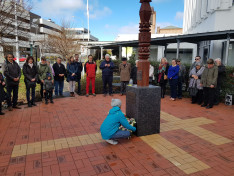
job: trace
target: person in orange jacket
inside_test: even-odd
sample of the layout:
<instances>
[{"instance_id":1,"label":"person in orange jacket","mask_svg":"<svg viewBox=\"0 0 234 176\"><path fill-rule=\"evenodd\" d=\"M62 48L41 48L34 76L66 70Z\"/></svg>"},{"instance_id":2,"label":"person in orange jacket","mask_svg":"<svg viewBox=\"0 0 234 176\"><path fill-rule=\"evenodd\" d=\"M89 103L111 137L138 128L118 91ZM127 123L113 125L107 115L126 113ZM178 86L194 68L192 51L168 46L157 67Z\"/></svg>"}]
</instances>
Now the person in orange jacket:
<instances>
[{"instance_id":1,"label":"person in orange jacket","mask_svg":"<svg viewBox=\"0 0 234 176\"><path fill-rule=\"evenodd\" d=\"M90 82L91 80L92 86L92 95L95 96L96 96L95 91L95 78L97 69L97 65L96 64L93 60L93 56L91 55L88 56L88 61L86 62L84 67L86 75L86 97L90 96L89 95L89 88Z\"/></svg>"}]
</instances>

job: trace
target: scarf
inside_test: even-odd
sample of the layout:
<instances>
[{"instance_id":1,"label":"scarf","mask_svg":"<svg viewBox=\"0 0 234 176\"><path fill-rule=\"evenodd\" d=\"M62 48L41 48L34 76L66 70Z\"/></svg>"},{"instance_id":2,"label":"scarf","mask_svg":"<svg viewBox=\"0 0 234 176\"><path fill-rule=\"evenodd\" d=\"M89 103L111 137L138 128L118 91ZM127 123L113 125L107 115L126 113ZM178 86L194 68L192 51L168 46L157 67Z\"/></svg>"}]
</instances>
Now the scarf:
<instances>
[{"instance_id":1,"label":"scarf","mask_svg":"<svg viewBox=\"0 0 234 176\"><path fill-rule=\"evenodd\" d=\"M28 64L32 69L33 66L33 62L32 64L28 63Z\"/></svg>"},{"instance_id":2,"label":"scarf","mask_svg":"<svg viewBox=\"0 0 234 176\"><path fill-rule=\"evenodd\" d=\"M159 64L158 73L158 82L160 82L160 81L162 77L162 76L166 70L167 64L167 62L163 64Z\"/></svg>"}]
</instances>

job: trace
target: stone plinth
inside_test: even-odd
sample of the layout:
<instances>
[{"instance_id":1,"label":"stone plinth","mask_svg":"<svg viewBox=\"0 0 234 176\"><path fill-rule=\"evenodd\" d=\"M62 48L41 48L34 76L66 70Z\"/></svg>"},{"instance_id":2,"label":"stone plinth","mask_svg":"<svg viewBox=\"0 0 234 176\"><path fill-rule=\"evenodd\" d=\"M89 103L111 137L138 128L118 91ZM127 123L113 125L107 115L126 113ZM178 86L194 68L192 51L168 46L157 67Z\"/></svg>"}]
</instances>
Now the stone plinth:
<instances>
[{"instance_id":1,"label":"stone plinth","mask_svg":"<svg viewBox=\"0 0 234 176\"><path fill-rule=\"evenodd\" d=\"M138 136L142 136L159 133L160 131L160 115L161 95L161 91L160 87L155 86L143 87L138 87L135 85L133 86L127 86L126 101L126 115L131 118L135 118L135 119L137 123L137 130L136 135Z\"/></svg>"}]
</instances>

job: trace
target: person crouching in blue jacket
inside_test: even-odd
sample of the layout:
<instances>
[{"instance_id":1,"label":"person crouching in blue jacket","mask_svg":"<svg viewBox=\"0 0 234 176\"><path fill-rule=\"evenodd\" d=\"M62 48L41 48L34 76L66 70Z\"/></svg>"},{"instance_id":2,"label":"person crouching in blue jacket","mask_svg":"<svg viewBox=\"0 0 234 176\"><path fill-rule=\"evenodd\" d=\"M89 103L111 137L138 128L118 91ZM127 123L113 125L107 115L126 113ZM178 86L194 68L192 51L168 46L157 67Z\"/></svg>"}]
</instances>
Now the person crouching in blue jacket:
<instances>
[{"instance_id":1,"label":"person crouching in blue jacket","mask_svg":"<svg viewBox=\"0 0 234 176\"><path fill-rule=\"evenodd\" d=\"M115 140L118 139L124 139L130 137L130 133L129 131L125 131L119 130L119 128L121 125L130 130L134 132L136 131L136 128L130 125L127 120L125 116L121 110L121 100L117 99L112 99L111 106L114 107L110 110L108 115L102 124L100 130L101 130L101 134L103 139L107 141L105 142L115 145L119 143Z\"/></svg>"}]
</instances>

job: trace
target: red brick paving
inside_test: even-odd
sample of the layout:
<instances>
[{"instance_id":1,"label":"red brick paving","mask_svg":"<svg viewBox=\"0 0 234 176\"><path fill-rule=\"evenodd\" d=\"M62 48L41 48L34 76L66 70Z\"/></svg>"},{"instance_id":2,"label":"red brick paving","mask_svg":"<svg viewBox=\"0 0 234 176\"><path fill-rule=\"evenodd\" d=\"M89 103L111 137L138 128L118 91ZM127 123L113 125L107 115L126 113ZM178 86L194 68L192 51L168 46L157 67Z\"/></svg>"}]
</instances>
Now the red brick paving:
<instances>
[{"instance_id":1,"label":"red brick paving","mask_svg":"<svg viewBox=\"0 0 234 176\"><path fill-rule=\"evenodd\" d=\"M13 149L14 145L25 144L34 142L89 134L98 132L101 124L111 107L110 102L112 97L104 97L99 95L96 97L80 97L72 98L56 99L54 105L45 105L40 103L37 107L29 108L25 107L20 110L16 110L12 112L6 112L6 115L0 118L0 175L18 176L29 175L43 175L47 176L51 175L74 176L78 175L83 176L97 175L108 176L117 175L122 176L138 176L142 175L147 176L182 176L186 174L171 163L145 143L139 137L134 137L129 141L125 140L121 141L117 146L112 146L104 142L100 143L48 152L24 156L15 158L11 158L11 153ZM218 146L214 145L183 130L175 130L161 133L160 135L166 139L198 159L210 166L211 168L192 174L194 176L234 176L234 142ZM203 117L216 121L218 123L203 125L202 127L215 133L230 139L234 141L234 110L233 106L226 106L222 104L209 110L204 109L197 105L191 105L189 99L184 99L173 102L166 98L162 100L162 110L179 118L184 119ZM122 110L125 111L125 98L115 94L114 98L119 98L123 101Z\"/></svg>"}]
</instances>

